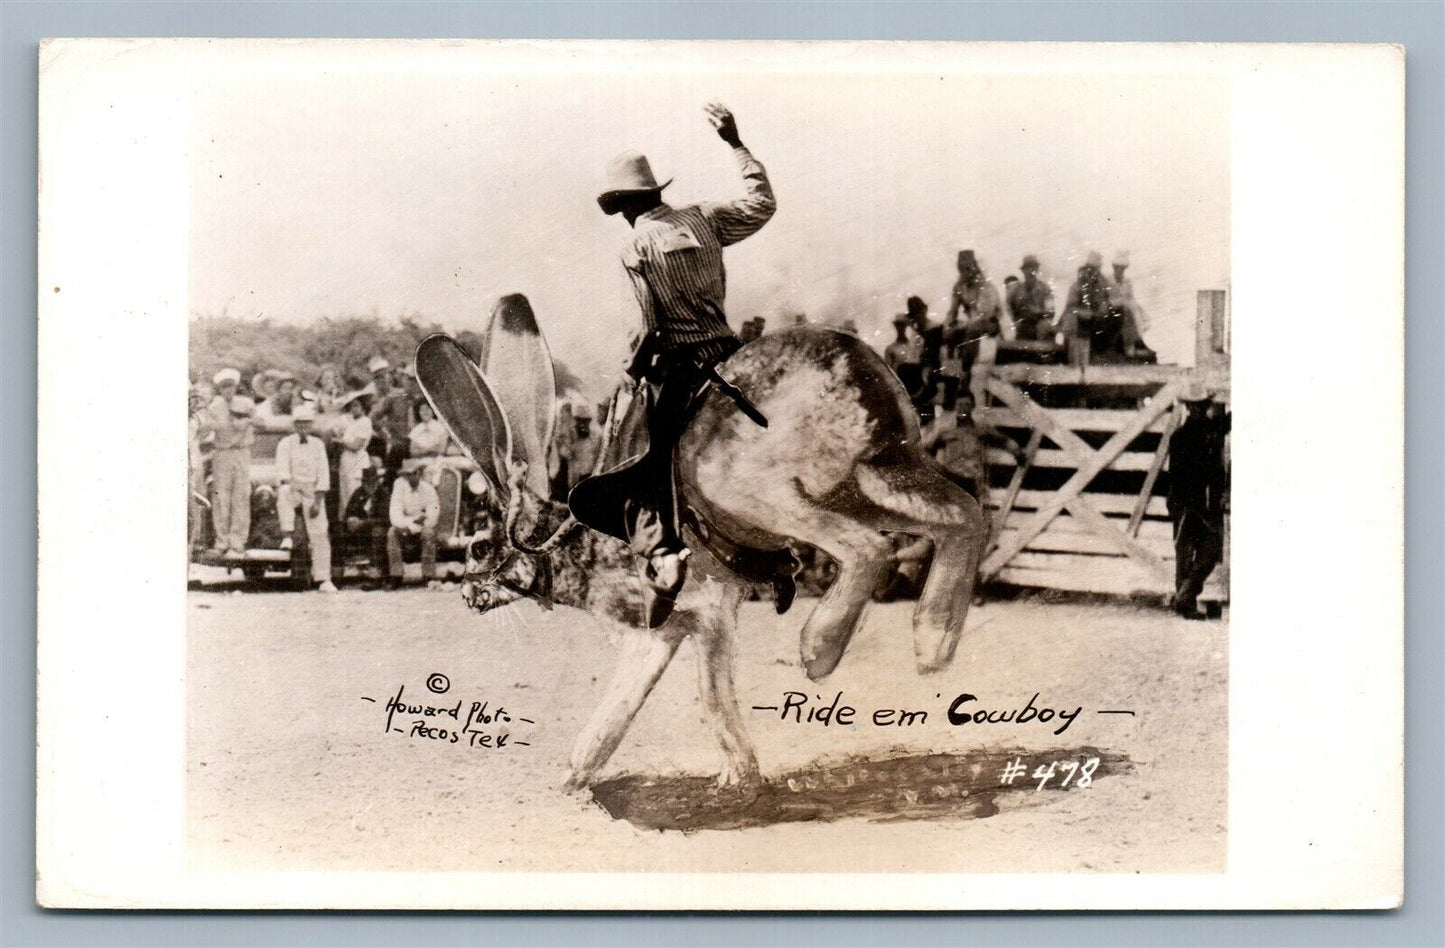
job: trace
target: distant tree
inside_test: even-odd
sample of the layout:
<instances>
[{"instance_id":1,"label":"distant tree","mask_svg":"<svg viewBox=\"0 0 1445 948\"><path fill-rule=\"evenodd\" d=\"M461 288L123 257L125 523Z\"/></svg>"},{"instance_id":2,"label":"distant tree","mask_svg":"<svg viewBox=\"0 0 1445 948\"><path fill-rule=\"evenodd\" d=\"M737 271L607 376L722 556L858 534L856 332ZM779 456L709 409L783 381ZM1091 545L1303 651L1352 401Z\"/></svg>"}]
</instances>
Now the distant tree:
<instances>
[{"instance_id":1,"label":"distant tree","mask_svg":"<svg viewBox=\"0 0 1445 948\"><path fill-rule=\"evenodd\" d=\"M416 345L429 334L445 330L419 314L408 314L394 322L384 321L375 313L363 316L352 315L321 318L309 324L277 323L265 318L200 315L190 320L189 355L191 378L208 380L222 367L235 367L246 381L264 369L284 370L297 376L303 387L314 384L324 366L335 366L347 387L358 387L369 381L368 362L379 354L397 368L413 362ZM452 335L474 360L481 354L482 337L472 330L463 330ZM576 376L564 363L556 362L557 390L580 387Z\"/></svg>"}]
</instances>

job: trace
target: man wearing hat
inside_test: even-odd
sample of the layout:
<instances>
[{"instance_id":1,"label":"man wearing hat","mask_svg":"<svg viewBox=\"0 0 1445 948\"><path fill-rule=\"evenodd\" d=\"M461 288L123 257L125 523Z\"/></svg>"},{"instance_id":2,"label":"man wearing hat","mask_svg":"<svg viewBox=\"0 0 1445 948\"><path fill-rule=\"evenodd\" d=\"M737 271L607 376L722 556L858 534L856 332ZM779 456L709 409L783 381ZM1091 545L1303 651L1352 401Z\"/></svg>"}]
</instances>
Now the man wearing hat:
<instances>
[{"instance_id":1,"label":"man wearing hat","mask_svg":"<svg viewBox=\"0 0 1445 948\"><path fill-rule=\"evenodd\" d=\"M251 485L250 480L250 451L254 438L252 423L254 404L249 398L237 394L241 375L235 368L226 368L216 373L213 380L216 392L206 415L208 430L214 432L212 463L214 498L212 516L215 536L213 552L239 554L244 552L250 528Z\"/></svg>"},{"instance_id":2,"label":"man wearing hat","mask_svg":"<svg viewBox=\"0 0 1445 948\"><path fill-rule=\"evenodd\" d=\"M1198 381L1189 384L1180 398L1186 409L1187 418L1174 432L1169 443L1169 479L1167 507L1173 526L1176 557L1176 589L1171 608L1187 619L1203 619L1197 608L1197 599L1210 573L1223 557L1224 512L1228 481L1224 460L1224 439L1228 423L1210 418L1211 395Z\"/></svg>"},{"instance_id":3,"label":"man wearing hat","mask_svg":"<svg viewBox=\"0 0 1445 948\"><path fill-rule=\"evenodd\" d=\"M310 403L301 403L293 411L294 432L279 441L275 457L278 482L277 507L282 536L281 549L292 549L297 507L301 507L310 548L312 576L322 592L333 593L337 591L331 580L331 554L328 522L324 496L330 488L330 474L327 454L322 439L311 433L316 411Z\"/></svg>"},{"instance_id":4,"label":"man wearing hat","mask_svg":"<svg viewBox=\"0 0 1445 948\"><path fill-rule=\"evenodd\" d=\"M390 526L387 535L387 546L390 588L398 588L404 579L403 539L410 536L419 538L421 548L423 578L428 581L436 578L436 529L440 514L440 502L434 487L423 476L423 463L418 459L411 458L402 463L400 475L392 489L389 511Z\"/></svg>"},{"instance_id":5,"label":"man wearing hat","mask_svg":"<svg viewBox=\"0 0 1445 948\"><path fill-rule=\"evenodd\" d=\"M911 399L922 388L922 367L919 354L921 350L909 337L908 332L910 321L908 313L900 313L893 317L892 324L896 335L894 341L885 348L883 355L886 363L898 377Z\"/></svg>"},{"instance_id":6,"label":"man wearing hat","mask_svg":"<svg viewBox=\"0 0 1445 948\"><path fill-rule=\"evenodd\" d=\"M1058 327L1068 347L1071 364L1088 364L1092 352L1113 349L1114 334L1108 324L1109 308L1108 287L1102 272L1102 257L1097 251L1090 251L1070 288Z\"/></svg>"},{"instance_id":7,"label":"man wearing hat","mask_svg":"<svg viewBox=\"0 0 1445 948\"><path fill-rule=\"evenodd\" d=\"M728 325L724 305L726 277L722 249L752 235L771 218L777 206L765 170L741 141L733 114L720 103L710 103L705 110L719 137L731 147L744 180L746 196L733 201L673 207L662 200L661 192L671 181L658 182L645 156L631 151L618 156L607 167L607 184L596 200L605 215L621 214L634 231L620 254L642 312L646 330L627 370L630 376L661 386L649 423L650 449L636 469L640 492L625 502L624 519L628 542L638 555L646 558L641 571L655 598L650 602L649 624L663 622L683 581L687 554L678 533L671 481L673 448L685 423L688 403L707 381L714 366L741 345Z\"/></svg>"},{"instance_id":8,"label":"man wearing hat","mask_svg":"<svg viewBox=\"0 0 1445 948\"><path fill-rule=\"evenodd\" d=\"M372 359L369 368L373 376L376 400L369 415L377 432L385 443L385 480L389 483L395 480L403 461L409 454L409 435L412 425L412 401L405 388L396 382L396 375L385 358L377 357Z\"/></svg>"},{"instance_id":9,"label":"man wearing hat","mask_svg":"<svg viewBox=\"0 0 1445 948\"><path fill-rule=\"evenodd\" d=\"M569 492L582 478L589 476L596 466L600 449L599 439L592 430L593 410L585 400L579 402L572 413L572 430L568 434L564 449L564 460Z\"/></svg>"},{"instance_id":10,"label":"man wearing hat","mask_svg":"<svg viewBox=\"0 0 1445 948\"><path fill-rule=\"evenodd\" d=\"M1034 254L1024 256L1021 266L1024 280L1015 282L1007 295L1008 309L1014 324L1015 338L1027 341L1052 341L1053 335L1054 302L1051 289L1048 284L1038 278L1039 260Z\"/></svg>"},{"instance_id":11,"label":"man wearing hat","mask_svg":"<svg viewBox=\"0 0 1445 948\"><path fill-rule=\"evenodd\" d=\"M966 386L978 349L978 341L987 337L996 337L1001 333L1002 302L997 290L986 278L973 250L967 249L959 252L957 259L958 279L954 285L946 323L948 335L941 373L945 387L944 405L951 410L958 389Z\"/></svg>"},{"instance_id":12,"label":"man wearing hat","mask_svg":"<svg viewBox=\"0 0 1445 948\"><path fill-rule=\"evenodd\" d=\"M1148 320L1135 298L1131 281L1125 276L1129 263L1128 251L1118 251L1112 261L1113 278L1108 287L1110 309L1121 321L1121 335L1126 355L1134 359L1151 362L1156 361L1157 355L1142 341L1142 332L1148 328Z\"/></svg>"}]
</instances>

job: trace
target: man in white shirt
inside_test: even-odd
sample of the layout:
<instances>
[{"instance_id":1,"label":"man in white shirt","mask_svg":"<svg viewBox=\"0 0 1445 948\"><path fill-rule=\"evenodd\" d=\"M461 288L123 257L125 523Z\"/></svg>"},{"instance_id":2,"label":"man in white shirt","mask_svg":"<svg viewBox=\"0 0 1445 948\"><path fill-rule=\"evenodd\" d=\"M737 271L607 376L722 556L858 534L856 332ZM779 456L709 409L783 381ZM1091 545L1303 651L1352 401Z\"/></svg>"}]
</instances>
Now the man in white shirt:
<instances>
[{"instance_id":1,"label":"man in white shirt","mask_svg":"<svg viewBox=\"0 0 1445 948\"><path fill-rule=\"evenodd\" d=\"M387 536L389 575L389 587L394 588L401 586L404 575L402 540L407 537L418 537L421 547L423 580L433 580L436 576L436 529L440 514L439 498L433 485L423 478L423 463L417 459L407 459L402 465L401 472L392 489L389 514L390 526Z\"/></svg>"},{"instance_id":2,"label":"man in white shirt","mask_svg":"<svg viewBox=\"0 0 1445 948\"><path fill-rule=\"evenodd\" d=\"M324 496L330 486L330 471L324 443L311 432L316 410L308 402L295 407L293 418L295 432L281 440L276 451L278 517L282 534L281 549L291 549L297 506L302 507L310 549L312 576L322 592L333 593L337 591L331 580L331 552Z\"/></svg>"}]
</instances>

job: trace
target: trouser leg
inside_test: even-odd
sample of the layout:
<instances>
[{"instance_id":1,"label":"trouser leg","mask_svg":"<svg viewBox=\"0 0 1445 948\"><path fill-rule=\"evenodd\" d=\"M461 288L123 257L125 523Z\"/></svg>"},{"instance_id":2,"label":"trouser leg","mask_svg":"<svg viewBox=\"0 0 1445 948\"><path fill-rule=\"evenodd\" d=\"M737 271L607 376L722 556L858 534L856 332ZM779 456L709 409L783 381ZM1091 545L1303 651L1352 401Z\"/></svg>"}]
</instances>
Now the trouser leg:
<instances>
[{"instance_id":1,"label":"trouser leg","mask_svg":"<svg viewBox=\"0 0 1445 948\"><path fill-rule=\"evenodd\" d=\"M313 580L319 583L331 580L331 550L328 521L324 503L318 503L316 517L305 516L305 525L309 542Z\"/></svg>"},{"instance_id":2,"label":"trouser leg","mask_svg":"<svg viewBox=\"0 0 1445 948\"><path fill-rule=\"evenodd\" d=\"M200 545L203 531L203 519L206 514L205 509L200 500L205 488L203 468L197 468L188 472L188 484L190 492L189 503L188 543L190 548L195 549Z\"/></svg>"},{"instance_id":3,"label":"trouser leg","mask_svg":"<svg viewBox=\"0 0 1445 948\"><path fill-rule=\"evenodd\" d=\"M424 579L430 580L436 577L437 538L435 528L424 528L420 537L421 547L422 574Z\"/></svg>"},{"instance_id":4,"label":"trouser leg","mask_svg":"<svg viewBox=\"0 0 1445 948\"><path fill-rule=\"evenodd\" d=\"M251 485L248 458L243 458L238 467L238 474L233 495L232 524L232 539L235 550L245 550L251 527Z\"/></svg>"},{"instance_id":5,"label":"trouser leg","mask_svg":"<svg viewBox=\"0 0 1445 948\"><path fill-rule=\"evenodd\" d=\"M392 578L401 579L404 575L404 563L401 544L402 533L397 527L393 526L388 529L386 542L389 573Z\"/></svg>"},{"instance_id":6,"label":"trouser leg","mask_svg":"<svg viewBox=\"0 0 1445 948\"><path fill-rule=\"evenodd\" d=\"M214 496L212 510L214 545L219 548L225 548L229 542L231 513L231 497L233 486L234 465L230 452L217 451L213 457Z\"/></svg>"},{"instance_id":7,"label":"trouser leg","mask_svg":"<svg viewBox=\"0 0 1445 948\"><path fill-rule=\"evenodd\" d=\"M300 501L298 494L289 484L281 484L277 490L277 512L280 531L283 537L288 537L294 532L296 515L296 508Z\"/></svg>"},{"instance_id":8,"label":"trouser leg","mask_svg":"<svg viewBox=\"0 0 1445 948\"><path fill-rule=\"evenodd\" d=\"M1222 535L1213 529L1200 518L1196 518L1199 522L1195 532L1191 538L1192 548L1188 571L1181 588L1180 599L1192 605L1196 602L1210 574L1222 559Z\"/></svg>"},{"instance_id":9,"label":"trouser leg","mask_svg":"<svg viewBox=\"0 0 1445 948\"><path fill-rule=\"evenodd\" d=\"M228 510L226 531L224 535L225 544L232 550L241 551L245 549L250 527L250 493L249 460L244 451L227 452L225 463L227 469L224 481L228 492L223 501ZM221 534L218 528L218 546L221 542ZM218 496L218 506L223 500Z\"/></svg>"}]
</instances>

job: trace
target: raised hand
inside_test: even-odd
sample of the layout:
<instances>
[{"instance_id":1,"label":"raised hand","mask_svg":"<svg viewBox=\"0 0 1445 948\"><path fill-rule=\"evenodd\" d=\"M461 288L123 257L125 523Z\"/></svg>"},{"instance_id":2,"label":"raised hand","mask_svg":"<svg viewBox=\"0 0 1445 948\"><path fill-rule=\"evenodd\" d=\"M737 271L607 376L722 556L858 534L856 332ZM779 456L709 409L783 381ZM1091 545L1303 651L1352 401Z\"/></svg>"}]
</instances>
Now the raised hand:
<instances>
[{"instance_id":1,"label":"raised hand","mask_svg":"<svg viewBox=\"0 0 1445 948\"><path fill-rule=\"evenodd\" d=\"M730 110L723 103L716 101L712 101L705 105L704 109L711 123L722 140L734 148L742 144L740 139L735 118Z\"/></svg>"}]
</instances>

